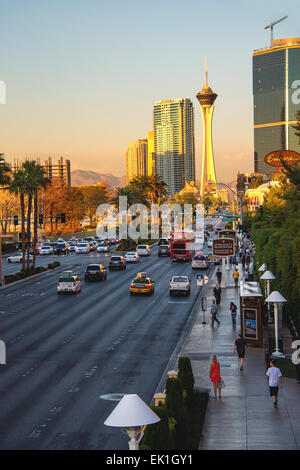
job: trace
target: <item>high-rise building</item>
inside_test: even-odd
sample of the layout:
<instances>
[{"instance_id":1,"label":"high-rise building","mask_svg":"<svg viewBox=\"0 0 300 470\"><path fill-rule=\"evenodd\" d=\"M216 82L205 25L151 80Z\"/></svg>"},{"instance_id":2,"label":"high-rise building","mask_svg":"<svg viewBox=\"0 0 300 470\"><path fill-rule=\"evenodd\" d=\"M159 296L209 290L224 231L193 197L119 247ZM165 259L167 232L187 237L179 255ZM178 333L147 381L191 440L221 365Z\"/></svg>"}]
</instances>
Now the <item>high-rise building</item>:
<instances>
[{"instance_id":1,"label":"high-rise building","mask_svg":"<svg viewBox=\"0 0 300 470\"><path fill-rule=\"evenodd\" d=\"M126 184L128 184L134 177L139 175L146 176L148 175L148 143L147 139L138 139L130 144L126 153Z\"/></svg>"},{"instance_id":2,"label":"high-rise building","mask_svg":"<svg viewBox=\"0 0 300 470\"><path fill-rule=\"evenodd\" d=\"M62 157L59 159L57 163L53 163L51 156L45 161L43 165L38 158L37 163L41 165L44 170L46 176L51 180L58 179L62 182L68 186L71 186L71 164L69 159L64 161ZM13 171L15 171L21 167L22 162L16 160L11 166Z\"/></svg>"},{"instance_id":3,"label":"high-rise building","mask_svg":"<svg viewBox=\"0 0 300 470\"><path fill-rule=\"evenodd\" d=\"M207 74L207 63L205 76L206 76L205 84L200 92L196 95L201 107L203 126L203 144L202 167L201 174L200 197L203 198L206 192L218 198L218 192L214 159L212 137L212 120L214 108L214 103L217 97L217 96L208 85Z\"/></svg>"},{"instance_id":4,"label":"high-rise building","mask_svg":"<svg viewBox=\"0 0 300 470\"><path fill-rule=\"evenodd\" d=\"M149 176L153 175L155 171L154 166L154 131L149 131L148 134L148 176Z\"/></svg>"},{"instance_id":5,"label":"high-rise building","mask_svg":"<svg viewBox=\"0 0 300 470\"><path fill-rule=\"evenodd\" d=\"M185 186L185 182L195 181L195 162L194 139L194 114L193 105L190 99L186 98L179 99L171 99L159 101L154 104L153 116L155 173L168 184L168 193L172 195L176 194Z\"/></svg>"},{"instance_id":6,"label":"high-rise building","mask_svg":"<svg viewBox=\"0 0 300 470\"><path fill-rule=\"evenodd\" d=\"M278 150L292 150L300 153L299 139L295 134L295 130L292 126L296 124L296 113L300 108L300 37L272 40L271 46L253 52L253 93L254 115L254 172L269 174L273 172L274 168L263 161L268 153Z\"/></svg>"}]
</instances>

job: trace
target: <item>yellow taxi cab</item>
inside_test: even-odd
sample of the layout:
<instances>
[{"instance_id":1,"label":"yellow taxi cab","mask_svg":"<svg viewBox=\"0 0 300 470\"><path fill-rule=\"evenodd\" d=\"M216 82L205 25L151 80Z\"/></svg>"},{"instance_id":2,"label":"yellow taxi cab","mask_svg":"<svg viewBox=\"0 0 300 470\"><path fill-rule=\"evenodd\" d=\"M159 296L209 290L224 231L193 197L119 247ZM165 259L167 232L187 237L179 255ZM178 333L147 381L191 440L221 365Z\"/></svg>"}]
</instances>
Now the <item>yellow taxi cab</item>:
<instances>
[{"instance_id":1,"label":"yellow taxi cab","mask_svg":"<svg viewBox=\"0 0 300 470\"><path fill-rule=\"evenodd\" d=\"M142 272L137 274L136 278L132 280L129 290L131 295L140 294L153 294L154 292L154 287L155 281L151 280L147 275L145 272Z\"/></svg>"}]
</instances>

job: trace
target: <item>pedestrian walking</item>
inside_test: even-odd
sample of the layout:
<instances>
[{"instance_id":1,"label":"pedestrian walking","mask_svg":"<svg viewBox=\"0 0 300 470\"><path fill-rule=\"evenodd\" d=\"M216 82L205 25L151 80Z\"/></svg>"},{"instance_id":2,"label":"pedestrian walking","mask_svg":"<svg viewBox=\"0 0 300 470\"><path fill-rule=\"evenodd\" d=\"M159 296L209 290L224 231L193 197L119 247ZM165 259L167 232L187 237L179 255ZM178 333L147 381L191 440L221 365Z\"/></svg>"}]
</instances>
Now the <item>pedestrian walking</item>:
<instances>
[{"instance_id":1,"label":"pedestrian walking","mask_svg":"<svg viewBox=\"0 0 300 470\"><path fill-rule=\"evenodd\" d=\"M221 323L217 317L218 313L218 309L216 304L215 299L212 299L212 302L210 310L211 320L211 326L214 327L214 322L217 322L219 324Z\"/></svg>"},{"instance_id":2,"label":"pedestrian walking","mask_svg":"<svg viewBox=\"0 0 300 470\"><path fill-rule=\"evenodd\" d=\"M238 269L236 267L233 273L233 276L235 284L235 287L238 287L239 273Z\"/></svg>"},{"instance_id":3,"label":"pedestrian walking","mask_svg":"<svg viewBox=\"0 0 300 470\"><path fill-rule=\"evenodd\" d=\"M220 284L217 283L213 291L215 298L217 307L219 305L221 300L221 296L222 290Z\"/></svg>"},{"instance_id":4,"label":"pedestrian walking","mask_svg":"<svg viewBox=\"0 0 300 470\"><path fill-rule=\"evenodd\" d=\"M222 271L221 273L220 268L218 268L216 274L217 279L219 284L221 284L222 276Z\"/></svg>"},{"instance_id":5,"label":"pedestrian walking","mask_svg":"<svg viewBox=\"0 0 300 470\"><path fill-rule=\"evenodd\" d=\"M243 368L243 365L245 354L247 344L245 340L243 339L241 334L239 333L235 342L234 347L234 354L237 353L238 355L240 365L240 369L242 372Z\"/></svg>"},{"instance_id":6,"label":"pedestrian walking","mask_svg":"<svg viewBox=\"0 0 300 470\"><path fill-rule=\"evenodd\" d=\"M233 302L230 302L230 308L232 320L232 325L235 326L236 326L237 307Z\"/></svg>"},{"instance_id":7,"label":"pedestrian walking","mask_svg":"<svg viewBox=\"0 0 300 470\"><path fill-rule=\"evenodd\" d=\"M243 249L244 248L240 247L239 252L239 257L241 261L242 259L243 253Z\"/></svg>"},{"instance_id":8,"label":"pedestrian walking","mask_svg":"<svg viewBox=\"0 0 300 470\"><path fill-rule=\"evenodd\" d=\"M219 395L219 399L221 399L221 379L222 381L220 374L220 365L218 361L217 362L217 357L218 356L214 355L212 357L212 361L210 365L210 378L213 385L213 390L214 396L213 396L216 400L217 396L217 390Z\"/></svg>"},{"instance_id":9,"label":"pedestrian walking","mask_svg":"<svg viewBox=\"0 0 300 470\"><path fill-rule=\"evenodd\" d=\"M277 402L279 385L281 389L283 385L282 382L282 375L281 371L276 365L276 364L272 358L270 361L270 366L267 371L266 374L268 378L269 387L270 395L272 398L274 407L277 407Z\"/></svg>"},{"instance_id":10,"label":"pedestrian walking","mask_svg":"<svg viewBox=\"0 0 300 470\"><path fill-rule=\"evenodd\" d=\"M246 261L247 267L249 270L250 262L251 260L249 255L246 255Z\"/></svg>"},{"instance_id":11,"label":"pedestrian walking","mask_svg":"<svg viewBox=\"0 0 300 470\"><path fill-rule=\"evenodd\" d=\"M243 254L241 259L243 270L245 269L246 257L244 253Z\"/></svg>"},{"instance_id":12,"label":"pedestrian walking","mask_svg":"<svg viewBox=\"0 0 300 470\"><path fill-rule=\"evenodd\" d=\"M245 271L244 272L244 273L242 277L242 281L244 278L245 282L248 282L249 278L249 271L247 267Z\"/></svg>"}]
</instances>

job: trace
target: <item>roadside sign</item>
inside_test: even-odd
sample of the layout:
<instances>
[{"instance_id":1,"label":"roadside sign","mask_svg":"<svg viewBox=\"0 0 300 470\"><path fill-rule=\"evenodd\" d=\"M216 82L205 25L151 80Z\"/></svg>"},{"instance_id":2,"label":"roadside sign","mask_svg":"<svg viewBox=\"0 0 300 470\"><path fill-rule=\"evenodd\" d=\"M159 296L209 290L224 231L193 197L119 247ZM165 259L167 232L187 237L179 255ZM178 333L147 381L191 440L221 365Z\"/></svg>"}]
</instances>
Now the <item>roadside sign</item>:
<instances>
[{"instance_id":1,"label":"roadside sign","mask_svg":"<svg viewBox=\"0 0 300 470\"><path fill-rule=\"evenodd\" d=\"M206 311L207 309L207 297L203 296L205 297L201 297L201 309L202 311Z\"/></svg>"},{"instance_id":2,"label":"roadside sign","mask_svg":"<svg viewBox=\"0 0 300 470\"><path fill-rule=\"evenodd\" d=\"M202 286L208 283L209 279L207 275L198 274L197 277L197 284L198 286Z\"/></svg>"},{"instance_id":3,"label":"roadside sign","mask_svg":"<svg viewBox=\"0 0 300 470\"><path fill-rule=\"evenodd\" d=\"M234 254L234 246L235 240L232 238L219 238L217 239L213 239L212 244L212 253L214 256L221 257L233 256Z\"/></svg>"},{"instance_id":4,"label":"roadside sign","mask_svg":"<svg viewBox=\"0 0 300 470\"><path fill-rule=\"evenodd\" d=\"M231 238L235 239L236 237L236 231L234 230L223 230L219 232L219 238Z\"/></svg>"}]
</instances>

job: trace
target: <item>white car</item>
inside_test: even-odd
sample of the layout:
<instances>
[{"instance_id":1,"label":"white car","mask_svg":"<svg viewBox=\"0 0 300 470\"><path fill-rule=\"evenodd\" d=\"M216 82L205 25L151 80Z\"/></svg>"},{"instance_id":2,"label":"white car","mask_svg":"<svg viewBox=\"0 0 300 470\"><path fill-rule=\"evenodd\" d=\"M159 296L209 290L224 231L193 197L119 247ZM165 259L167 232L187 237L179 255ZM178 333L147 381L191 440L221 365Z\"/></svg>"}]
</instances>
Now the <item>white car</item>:
<instances>
[{"instance_id":1,"label":"white car","mask_svg":"<svg viewBox=\"0 0 300 470\"><path fill-rule=\"evenodd\" d=\"M130 262L134 263L138 263L140 261L138 253L134 252L127 252L124 257L126 261L126 262L130 263Z\"/></svg>"},{"instance_id":2,"label":"white car","mask_svg":"<svg viewBox=\"0 0 300 470\"><path fill-rule=\"evenodd\" d=\"M105 243L100 243L102 244L99 244L97 248L97 252L109 252L110 247L109 246L109 245Z\"/></svg>"},{"instance_id":3,"label":"white car","mask_svg":"<svg viewBox=\"0 0 300 470\"><path fill-rule=\"evenodd\" d=\"M150 256L151 254L151 249L149 245L138 245L136 249L137 254L140 256Z\"/></svg>"},{"instance_id":4,"label":"white car","mask_svg":"<svg viewBox=\"0 0 300 470\"><path fill-rule=\"evenodd\" d=\"M172 276L174 277L170 280L169 287L169 292L170 296L174 295L175 294L181 294L190 295L191 289L191 284L189 278L186 276Z\"/></svg>"},{"instance_id":5,"label":"white car","mask_svg":"<svg viewBox=\"0 0 300 470\"><path fill-rule=\"evenodd\" d=\"M8 263L22 263L23 256L22 253L17 253L17 254L10 256L7 259ZM31 262L33 258L31 254L29 255L29 259ZM25 252L25 260L27 260L27 255Z\"/></svg>"},{"instance_id":6,"label":"white car","mask_svg":"<svg viewBox=\"0 0 300 470\"><path fill-rule=\"evenodd\" d=\"M85 254L90 252L90 247L88 243L79 243L75 248L75 253L78 254Z\"/></svg>"},{"instance_id":7,"label":"white car","mask_svg":"<svg viewBox=\"0 0 300 470\"><path fill-rule=\"evenodd\" d=\"M50 246L43 246L40 250L39 254L42 255L49 255L53 253L53 248Z\"/></svg>"},{"instance_id":8,"label":"white car","mask_svg":"<svg viewBox=\"0 0 300 470\"><path fill-rule=\"evenodd\" d=\"M72 293L76 294L81 292L81 282L78 277L79 276L73 275L71 271L67 271L62 273L57 284L57 294L60 294L65 292Z\"/></svg>"},{"instance_id":9,"label":"white car","mask_svg":"<svg viewBox=\"0 0 300 470\"><path fill-rule=\"evenodd\" d=\"M207 245L210 249L212 246L212 239L208 239Z\"/></svg>"},{"instance_id":10,"label":"white car","mask_svg":"<svg viewBox=\"0 0 300 470\"><path fill-rule=\"evenodd\" d=\"M208 269L209 267L208 260L206 256L202 253L198 253L193 257L192 264L192 269Z\"/></svg>"}]
</instances>

